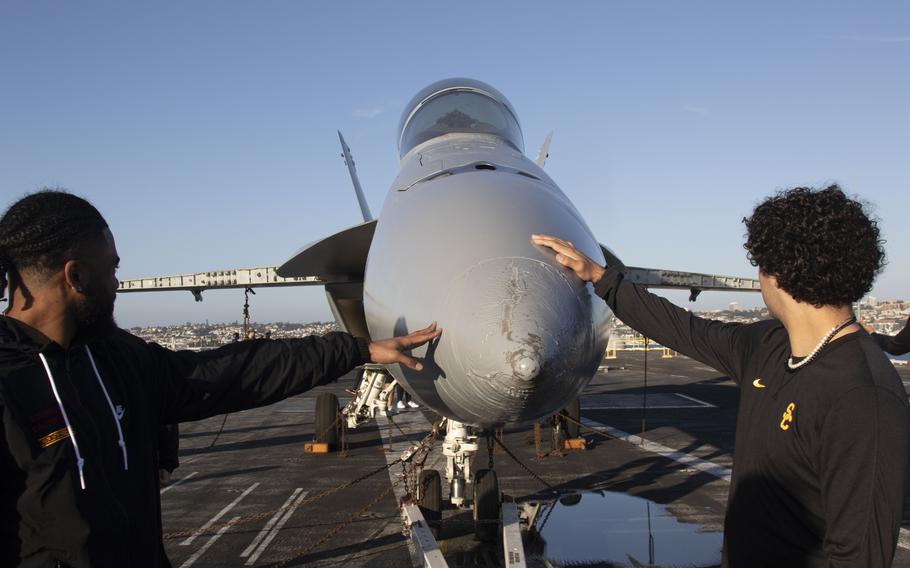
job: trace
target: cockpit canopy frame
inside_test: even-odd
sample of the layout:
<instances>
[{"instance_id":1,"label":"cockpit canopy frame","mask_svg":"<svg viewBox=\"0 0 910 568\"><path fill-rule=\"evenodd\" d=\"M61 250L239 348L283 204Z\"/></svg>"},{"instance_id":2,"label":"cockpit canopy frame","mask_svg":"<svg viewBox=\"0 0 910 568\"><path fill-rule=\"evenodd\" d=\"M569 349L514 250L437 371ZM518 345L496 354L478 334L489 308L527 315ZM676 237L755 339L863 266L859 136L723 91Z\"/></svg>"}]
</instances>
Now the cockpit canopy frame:
<instances>
[{"instance_id":1,"label":"cockpit canopy frame","mask_svg":"<svg viewBox=\"0 0 910 568\"><path fill-rule=\"evenodd\" d=\"M410 102L401 116L398 145L400 158L404 158L415 146L441 135L458 132L487 134L499 137L519 151L524 153L524 142L520 124L514 109L504 95L486 83L466 78L453 78L436 82L421 90Z\"/></svg>"}]
</instances>

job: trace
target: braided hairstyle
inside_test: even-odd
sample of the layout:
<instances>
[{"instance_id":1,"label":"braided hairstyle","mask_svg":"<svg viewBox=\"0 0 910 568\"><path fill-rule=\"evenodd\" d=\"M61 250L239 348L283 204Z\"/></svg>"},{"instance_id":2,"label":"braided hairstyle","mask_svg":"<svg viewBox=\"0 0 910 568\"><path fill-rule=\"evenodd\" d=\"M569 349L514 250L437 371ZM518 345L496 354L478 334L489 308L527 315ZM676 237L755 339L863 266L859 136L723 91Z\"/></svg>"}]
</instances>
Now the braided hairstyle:
<instances>
[{"instance_id":1,"label":"braided hairstyle","mask_svg":"<svg viewBox=\"0 0 910 568\"><path fill-rule=\"evenodd\" d=\"M96 208L84 199L58 189L46 189L29 195L11 205L0 220L0 300L3 296L8 284L8 274L15 272L20 274L25 271L41 274L47 274L62 267L88 241L97 240L108 225Z\"/></svg>"}]
</instances>

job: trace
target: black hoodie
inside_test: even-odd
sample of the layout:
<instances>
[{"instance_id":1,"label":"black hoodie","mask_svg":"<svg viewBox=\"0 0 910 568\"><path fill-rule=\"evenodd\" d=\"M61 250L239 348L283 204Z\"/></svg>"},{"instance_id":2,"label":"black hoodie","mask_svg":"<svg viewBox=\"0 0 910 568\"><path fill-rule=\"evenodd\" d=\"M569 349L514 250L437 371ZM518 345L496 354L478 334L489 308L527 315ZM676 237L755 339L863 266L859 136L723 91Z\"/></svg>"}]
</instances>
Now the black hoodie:
<instances>
[{"instance_id":1,"label":"black hoodie","mask_svg":"<svg viewBox=\"0 0 910 568\"><path fill-rule=\"evenodd\" d=\"M52 342L42 346L30 340L16 320L0 316L0 566L157 567L170 566L163 550L156 451L159 426L267 405L338 378L368 360L367 342L344 333L279 341L246 341L203 352L173 352L119 330L106 339L74 342L67 350Z\"/></svg>"},{"instance_id":2,"label":"black hoodie","mask_svg":"<svg viewBox=\"0 0 910 568\"><path fill-rule=\"evenodd\" d=\"M158 431L158 461L159 469L164 469L171 473L179 466L179 424L167 424L161 426Z\"/></svg>"}]
</instances>

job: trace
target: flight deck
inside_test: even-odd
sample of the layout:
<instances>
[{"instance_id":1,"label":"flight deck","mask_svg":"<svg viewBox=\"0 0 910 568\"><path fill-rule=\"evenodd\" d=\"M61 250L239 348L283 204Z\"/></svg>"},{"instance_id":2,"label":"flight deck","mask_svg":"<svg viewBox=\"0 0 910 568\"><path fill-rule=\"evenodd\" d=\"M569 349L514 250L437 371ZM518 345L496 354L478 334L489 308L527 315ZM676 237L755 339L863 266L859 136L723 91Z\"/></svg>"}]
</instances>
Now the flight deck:
<instances>
[{"instance_id":1,"label":"flight deck","mask_svg":"<svg viewBox=\"0 0 910 568\"><path fill-rule=\"evenodd\" d=\"M539 457L550 448L549 429L540 430L536 444L534 427L508 428L502 433L502 446L494 444L493 457L501 491L518 502L540 504L533 531L523 537L527 566L719 566L723 519L734 452L734 429L739 388L715 370L682 356L665 359L652 352L647 358L647 390L644 386L645 355L641 352L621 352L617 359L607 360L581 396L581 415L587 448ZM402 477L401 452L427 435L437 417L421 409L403 411L347 433L345 453L312 454L304 452L304 444L314 439L315 400L320 392L332 391L344 402L355 382L353 373L336 383L271 406L181 425L180 462L172 484L161 491L166 550L175 568L239 566L412 566L419 562L417 550L403 534L399 502L412 480ZM483 543L475 540L471 510L444 510L438 534L439 552L450 566L505 566L501 542ZM905 504L904 521L894 566L910 568L910 508ZM426 459L425 467L444 468L440 439ZM487 467L487 446L482 438L474 469ZM904 385L910 385L910 366L898 366Z\"/></svg>"}]
</instances>

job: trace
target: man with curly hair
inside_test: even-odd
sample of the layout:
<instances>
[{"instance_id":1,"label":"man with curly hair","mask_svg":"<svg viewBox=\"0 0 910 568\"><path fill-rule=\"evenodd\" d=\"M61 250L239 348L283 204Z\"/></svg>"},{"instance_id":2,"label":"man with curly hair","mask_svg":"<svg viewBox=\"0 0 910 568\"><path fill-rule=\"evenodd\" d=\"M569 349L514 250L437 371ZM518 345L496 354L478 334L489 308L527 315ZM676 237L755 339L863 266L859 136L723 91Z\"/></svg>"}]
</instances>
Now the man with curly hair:
<instances>
[{"instance_id":1,"label":"man with curly hair","mask_svg":"<svg viewBox=\"0 0 910 568\"><path fill-rule=\"evenodd\" d=\"M782 192L762 202L744 222L748 232L745 245L750 261L758 267L763 299L774 319L748 324L734 324L700 318L627 281L618 267L601 267L563 239L535 234L532 241L557 252L556 260L590 282L623 322L658 342L724 372L741 387L734 461L725 525L723 561L724 567L890 567L901 523L910 434L910 412L901 379L874 340L856 323L851 305L869 290L885 259L876 222L866 215L861 204L833 185L820 190L797 188Z\"/></svg>"}]
</instances>

